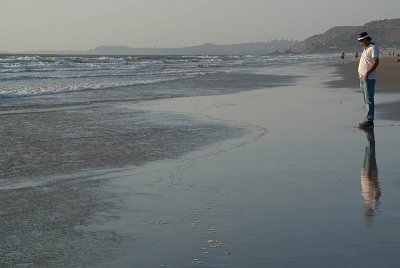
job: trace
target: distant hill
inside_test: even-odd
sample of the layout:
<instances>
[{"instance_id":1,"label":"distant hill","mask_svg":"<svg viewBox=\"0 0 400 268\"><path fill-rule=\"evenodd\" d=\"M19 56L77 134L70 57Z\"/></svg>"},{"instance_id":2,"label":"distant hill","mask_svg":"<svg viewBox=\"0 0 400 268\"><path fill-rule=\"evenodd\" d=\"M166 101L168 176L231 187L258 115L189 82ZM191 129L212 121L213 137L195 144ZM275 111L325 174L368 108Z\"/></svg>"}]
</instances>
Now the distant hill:
<instances>
[{"instance_id":1,"label":"distant hill","mask_svg":"<svg viewBox=\"0 0 400 268\"><path fill-rule=\"evenodd\" d=\"M208 43L202 45L196 46L177 48L134 48L123 46L102 46L89 50L87 54L102 55L178 55L226 55L267 54L286 51L298 41L288 40L272 40L274 41L266 42L249 43L226 45L219 45Z\"/></svg>"},{"instance_id":2,"label":"distant hill","mask_svg":"<svg viewBox=\"0 0 400 268\"><path fill-rule=\"evenodd\" d=\"M366 30L376 43L381 47L400 47L400 18L398 19L389 19L369 22L362 26L337 26L332 28L325 33L312 36L303 41L296 44L290 48L290 51L294 53L301 53L324 52L342 50L353 50L360 47L356 39L357 34Z\"/></svg>"},{"instance_id":3,"label":"distant hill","mask_svg":"<svg viewBox=\"0 0 400 268\"><path fill-rule=\"evenodd\" d=\"M273 40L266 42L246 43L226 45L218 45L210 43L206 43L202 45L188 47L174 48L159 48L155 47L151 48L135 48L124 46L101 46L85 51L61 50L40 50L21 52L23 54L52 54L63 55L67 54L72 55L145 55L246 55L248 54L255 55L277 53L282 53L286 51L298 41L281 39L282 40Z\"/></svg>"}]
</instances>

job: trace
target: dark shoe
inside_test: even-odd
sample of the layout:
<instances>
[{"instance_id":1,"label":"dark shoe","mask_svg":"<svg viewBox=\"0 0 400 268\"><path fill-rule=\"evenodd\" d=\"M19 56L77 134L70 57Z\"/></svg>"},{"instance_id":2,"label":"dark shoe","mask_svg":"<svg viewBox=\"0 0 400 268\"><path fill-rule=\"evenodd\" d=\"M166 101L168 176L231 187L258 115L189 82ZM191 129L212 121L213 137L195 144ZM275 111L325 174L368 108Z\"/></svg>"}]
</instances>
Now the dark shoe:
<instances>
[{"instance_id":1,"label":"dark shoe","mask_svg":"<svg viewBox=\"0 0 400 268\"><path fill-rule=\"evenodd\" d=\"M374 127L374 123L370 121L365 121L363 122L362 122L358 124L358 128L365 129L373 129Z\"/></svg>"}]
</instances>

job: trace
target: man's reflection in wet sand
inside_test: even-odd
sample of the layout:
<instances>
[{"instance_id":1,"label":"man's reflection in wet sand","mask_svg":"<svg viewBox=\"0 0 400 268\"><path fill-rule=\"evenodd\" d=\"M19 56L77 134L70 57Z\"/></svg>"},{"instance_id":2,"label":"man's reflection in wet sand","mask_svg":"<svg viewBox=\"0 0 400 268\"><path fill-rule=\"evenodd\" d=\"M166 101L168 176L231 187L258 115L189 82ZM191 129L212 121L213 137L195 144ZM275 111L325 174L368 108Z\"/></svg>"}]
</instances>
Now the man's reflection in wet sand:
<instances>
[{"instance_id":1,"label":"man's reflection in wet sand","mask_svg":"<svg viewBox=\"0 0 400 268\"><path fill-rule=\"evenodd\" d=\"M381 195L381 191L378 179L378 172L376 160L375 149L375 141L374 130L373 129L369 130L364 130L366 133L368 142L368 146L365 147L365 153L362 171L361 172L361 192L363 200L365 211L366 220L369 222L372 222L378 208L379 204L379 199Z\"/></svg>"}]
</instances>

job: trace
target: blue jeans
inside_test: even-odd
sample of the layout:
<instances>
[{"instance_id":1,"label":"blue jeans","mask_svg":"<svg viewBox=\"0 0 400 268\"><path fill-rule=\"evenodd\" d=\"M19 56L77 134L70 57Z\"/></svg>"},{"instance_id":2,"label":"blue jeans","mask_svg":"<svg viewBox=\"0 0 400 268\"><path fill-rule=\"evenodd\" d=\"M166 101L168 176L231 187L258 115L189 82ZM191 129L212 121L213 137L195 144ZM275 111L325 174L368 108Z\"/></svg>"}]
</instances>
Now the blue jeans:
<instances>
[{"instance_id":1,"label":"blue jeans","mask_svg":"<svg viewBox=\"0 0 400 268\"><path fill-rule=\"evenodd\" d=\"M364 98L364 102L366 105L366 118L365 120L369 122L373 122L374 118L374 100L375 84L376 80L374 79L365 79L361 78L360 81L360 87L363 93Z\"/></svg>"}]
</instances>

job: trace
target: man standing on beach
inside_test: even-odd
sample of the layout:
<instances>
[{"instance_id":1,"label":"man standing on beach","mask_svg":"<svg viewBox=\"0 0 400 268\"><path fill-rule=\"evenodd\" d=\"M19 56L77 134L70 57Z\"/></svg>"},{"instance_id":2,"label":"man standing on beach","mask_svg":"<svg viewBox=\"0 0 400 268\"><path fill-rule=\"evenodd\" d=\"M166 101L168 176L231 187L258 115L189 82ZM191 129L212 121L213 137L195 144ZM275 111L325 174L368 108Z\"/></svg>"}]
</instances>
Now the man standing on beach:
<instances>
[{"instance_id":1,"label":"man standing on beach","mask_svg":"<svg viewBox=\"0 0 400 268\"><path fill-rule=\"evenodd\" d=\"M376 76L376 69L379 64L379 50L375 43L371 42L371 38L367 32L363 32L358 35L357 39L360 44L364 46L364 49L360 58L358 69L359 76L360 80L360 87L363 93L364 97L364 101L366 105L366 120L358 124L358 127L366 129L374 127L374 99Z\"/></svg>"}]
</instances>

